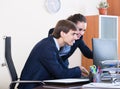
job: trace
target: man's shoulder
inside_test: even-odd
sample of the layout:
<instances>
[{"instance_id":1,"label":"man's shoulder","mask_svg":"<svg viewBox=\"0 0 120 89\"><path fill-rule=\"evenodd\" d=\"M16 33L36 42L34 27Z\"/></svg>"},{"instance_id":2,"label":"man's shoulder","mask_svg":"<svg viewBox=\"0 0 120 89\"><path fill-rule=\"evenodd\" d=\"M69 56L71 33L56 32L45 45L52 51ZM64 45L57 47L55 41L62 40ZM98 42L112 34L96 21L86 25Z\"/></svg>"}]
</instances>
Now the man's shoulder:
<instances>
[{"instance_id":1,"label":"man's shoulder","mask_svg":"<svg viewBox=\"0 0 120 89\"><path fill-rule=\"evenodd\" d=\"M47 45L49 45L53 43L54 42L53 37L54 36L49 36L47 37L43 39L42 39L41 43L43 43Z\"/></svg>"},{"instance_id":2,"label":"man's shoulder","mask_svg":"<svg viewBox=\"0 0 120 89\"><path fill-rule=\"evenodd\" d=\"M44 46L51 45L53 42L53 37L51 36L44 38L35 45L38 46Z\"/></svg>"}]
</instances>

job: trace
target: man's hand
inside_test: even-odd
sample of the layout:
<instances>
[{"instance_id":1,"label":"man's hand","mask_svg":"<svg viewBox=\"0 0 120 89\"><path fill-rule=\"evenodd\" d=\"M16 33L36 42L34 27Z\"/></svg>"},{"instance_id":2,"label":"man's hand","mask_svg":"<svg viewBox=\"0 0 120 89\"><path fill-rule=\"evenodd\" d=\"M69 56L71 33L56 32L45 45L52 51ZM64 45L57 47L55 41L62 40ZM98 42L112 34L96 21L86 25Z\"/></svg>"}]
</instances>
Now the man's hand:
<instances>
[{"instance_id":1,"label":"man's hand","mask_svg":"<svg viewBox=\"0 0 120 89\"><path fill-rule=\"evenodd\" d=\"M88 73L87 69L82 66L80 66L81 71L83 76L87 76L85 77L89 76L89 71Z\"/></svg>"}]
</instances>

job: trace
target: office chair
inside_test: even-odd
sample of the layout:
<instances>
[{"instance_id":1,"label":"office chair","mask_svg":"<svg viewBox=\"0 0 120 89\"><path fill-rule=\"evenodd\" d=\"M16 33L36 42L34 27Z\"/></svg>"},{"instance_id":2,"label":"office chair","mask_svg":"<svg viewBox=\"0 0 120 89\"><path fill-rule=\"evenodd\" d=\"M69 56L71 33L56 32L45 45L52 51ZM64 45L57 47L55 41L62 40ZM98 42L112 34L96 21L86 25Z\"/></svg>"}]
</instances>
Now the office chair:
<instances>
[{"instance_id":1,"label":"office chair","mask_svg":"<svg viewBox=\"0 0 120 89\"><path fill-rule=\"evenodd\" d=\"M35 84L45 84L41 81L27 80L20 80L18 77L14 64L12 59L11 50L11 37L10 36L6 36L5 38L4 36L5 42L5 57L6 61L10 74L11 78L11 82L9 86L9 89L15 89L16 84L19 83L17 84L21 83L32 84L30 83Z\"/></svg>"}]
</instances>

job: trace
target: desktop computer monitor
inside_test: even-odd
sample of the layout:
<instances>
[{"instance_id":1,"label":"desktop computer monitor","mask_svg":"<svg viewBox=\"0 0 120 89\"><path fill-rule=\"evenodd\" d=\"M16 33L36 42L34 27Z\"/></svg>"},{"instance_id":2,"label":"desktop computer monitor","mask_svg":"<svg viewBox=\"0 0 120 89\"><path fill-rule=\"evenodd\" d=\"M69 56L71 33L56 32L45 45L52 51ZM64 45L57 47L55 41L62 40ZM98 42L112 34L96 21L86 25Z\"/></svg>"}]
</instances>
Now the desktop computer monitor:
<instances>
[{"instance_id":1,"label":"desktop computer monitor","mask_svg":"<svg viewBox=\"0 0 120 89\"><path fill-rule=\"evenodd\" d=\"M117 56L118 58L117 53L117 41L113 39L105 39L93 38L92 41L93 55L93 64L97 66L98 67L99 65L102 69L104 66L101 62L107 60L117 60L118 59Z\"/></svg>"}]
</instances>

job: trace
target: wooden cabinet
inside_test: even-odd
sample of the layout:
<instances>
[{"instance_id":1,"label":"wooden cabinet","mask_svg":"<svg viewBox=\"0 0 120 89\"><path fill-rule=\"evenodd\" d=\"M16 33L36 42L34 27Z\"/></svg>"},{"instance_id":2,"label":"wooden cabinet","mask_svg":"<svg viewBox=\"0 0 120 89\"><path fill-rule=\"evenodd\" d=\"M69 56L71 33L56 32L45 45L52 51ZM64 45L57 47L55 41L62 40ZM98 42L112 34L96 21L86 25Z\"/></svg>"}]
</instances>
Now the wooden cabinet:
<instances>
[{"instance_id":1,"label":"wooden cabinet","mask_svg":"<svg viewBox=\"0 0 120 89\"><path fill-rule=\"evenodd\" d=\"M109 4L110 7L109 7L107 12L109 16L110 15L116 15L120 16L120 0L107 0Z\"/></svg>"},{"instance_id":2,"label":"wooden cabinet","mask_svg":"<svg viewBox=\"0 0 120 89\"><path fill-rule=\"evenodd\" d=\"M84 35L84 40L86 44L87 44L90 49L92 49L92 38L98 38L111 39L115 39L117 40L117 44L119 44L118 47L118 54L120 54L120 46L119 48L120 42L120 36L118 34L120 30L120 26L117 25L120 24L120 18L117 16L101 15L94 15L92 16L86 16L87 20L87 27L86 31ZM86 67L89 71L89 66L93 64L93 61L89 59L84 57L83 55L82 58L82 66Z\"/></svg>"}]
</instances>

